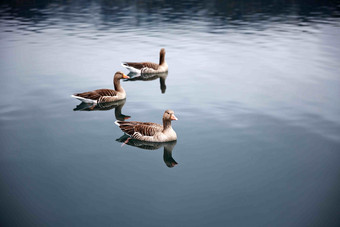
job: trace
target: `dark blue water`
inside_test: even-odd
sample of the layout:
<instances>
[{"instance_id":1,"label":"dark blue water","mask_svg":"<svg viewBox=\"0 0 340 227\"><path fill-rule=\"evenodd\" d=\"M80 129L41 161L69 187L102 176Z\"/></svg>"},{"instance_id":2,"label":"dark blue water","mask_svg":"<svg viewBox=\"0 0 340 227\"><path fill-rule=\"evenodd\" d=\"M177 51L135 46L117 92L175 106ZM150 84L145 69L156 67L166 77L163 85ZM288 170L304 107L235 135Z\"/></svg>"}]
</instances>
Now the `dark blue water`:
<instances>
[{"instance_id":1,"label":"dark blue water","mask_svg":"<svg viewBox=\"0 0 340 227\"><path fill-rule=\"evenodd\" d=\"M0 185L0 226L339 226L340 186L340 3L335 1L221 1L210 1L22 1L4 2L0 4ZM128 72L119 64L123 61L158 61L159 48L165 48L169 74L160 77L142 78L121 82L127 93L127 101L96 108L92 111L69 96L74 93L101 88L112 88L112 77L117 70ZM159 122L165 109L173 109L179 120L172 124L178 136L177 143L150 145L136 142L121 146L123 134L113 121L131 115L131 120Z\"/></svg>"}]
</instances>

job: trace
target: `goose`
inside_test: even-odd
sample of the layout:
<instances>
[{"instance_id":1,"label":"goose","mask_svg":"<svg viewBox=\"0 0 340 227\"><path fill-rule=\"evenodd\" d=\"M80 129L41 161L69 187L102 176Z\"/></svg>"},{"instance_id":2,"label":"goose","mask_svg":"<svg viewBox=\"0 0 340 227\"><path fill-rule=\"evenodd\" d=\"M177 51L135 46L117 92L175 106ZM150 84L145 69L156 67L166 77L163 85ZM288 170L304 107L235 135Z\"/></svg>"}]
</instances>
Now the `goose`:
<instances>
[{"instance_id":1,"label":"goose","mask_svg":"<svg viewBox=\"0 0 340 227\"><path fill-rule=\"evenodd\" d=\"M126 95L125 91L120 84L120 79L126 79L130 78L130 77L119 71L115 73L113 81L114 86L115 90L109 89L99 89L92 91L74 94L71 96L83 102L88 103L95 103L93 104L100 103L113 102L119 100L125 99Z\"/></svg>"},{"instance_id":2,"label":"goose","mask_svg":"<svg viewBox=\"0 0 340 227\"><path fill-rule=\"evenodd\" d=\"M168 70L168 66L165 60L165 50L163 47L160 51L160 57L159 64L150 62L123 62L122 65L123 67L127 68L130 72L140 74L158 73L167 72Z\"/></svg>"},{"instance_id":3,"label":"goose","mask_svg":"<svg viewBox=\"0 0 340 227\"><path fill-rule=\"evenodd\" d=\"M177 140L176 132L172 129L171 124L171 120L178 120L174 114L174 110L166 110L163 115L163 125L155 123L146 122L130 121L120 121L118 120L114 123L119 126L121 130L130 136L126 142L126 144L130 138L134 139L151 142L166 142L173 141Z\"/></svg>"}]
</instances>

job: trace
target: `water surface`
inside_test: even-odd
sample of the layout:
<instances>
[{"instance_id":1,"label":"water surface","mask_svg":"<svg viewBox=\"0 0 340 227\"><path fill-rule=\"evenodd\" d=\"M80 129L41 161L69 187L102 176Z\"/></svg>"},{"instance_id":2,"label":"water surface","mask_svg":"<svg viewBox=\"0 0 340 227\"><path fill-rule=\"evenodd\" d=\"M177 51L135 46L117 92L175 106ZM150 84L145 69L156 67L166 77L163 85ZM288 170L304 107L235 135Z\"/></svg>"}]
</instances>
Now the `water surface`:
<instances>
[{"instance_id":1,"label":"water surface","mask_svg":"<svg viewBox=\"0 0 340 227\"><path fill-rule=\"evenodd\" d=\"M0 144L1 222L6 226L175 226L338 226L340 222L338 213L340 202L340 106L339 102L340 90L340 5L335 1L224 1L156 1L146 2L124 1L73 1L69 2L49 1L15 1L0 4L0 97ZM131 80L121 82L128 95L125 102L93 109L87 106L79 106L79 101L71 98L70 94L101 88L112 88L112 77L117 70L128 72L119 64L123 61L158 61L159 48L165 48L169 72L166 76ZM121 146L122 133L113 121L129 116L130 120L160 122L164 109L173 109L180 120L172 123L178 135L178 143L153 146L135 143Z\"/></svg>"}]
</instances>

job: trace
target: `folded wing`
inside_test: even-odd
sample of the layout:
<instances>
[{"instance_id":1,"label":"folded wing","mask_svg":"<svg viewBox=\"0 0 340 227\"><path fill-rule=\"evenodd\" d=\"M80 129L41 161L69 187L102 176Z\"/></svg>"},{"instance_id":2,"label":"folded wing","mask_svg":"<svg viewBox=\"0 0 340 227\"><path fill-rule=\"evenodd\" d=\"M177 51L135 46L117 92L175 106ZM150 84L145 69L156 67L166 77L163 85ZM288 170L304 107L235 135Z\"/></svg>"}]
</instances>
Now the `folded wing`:
<instances>
[{"instance_id":1,"label":"folded wing","mask_svg":"<svg viewBox=\"0 0 340 227\"><path fill-rule=\"evenodd\" d=\"M97 100L101 97L106 96L117 96L117 92L115 90L109 89L97 89L99 90L89 91L91 92L86 92L75 94L73 95L76 96L81 97L86 99Z\"/></svg>"},{"instance_id":2,"label":"folded wing","mask_svg":"<svg viewBox=\"0 0 340 227\"><path fill-rule=\"evenodd\" d=\"M131 136L135 133L139 133L143 136L152 136L156 134L158 132L162 132L163 128L163 126L155 123L146 122L128 121L116 121L116 124L120 127L122 131Z\"/></svg>"},{"instance_id":3,"label":"folded wing","mask_svg":"<svg viewBox=\"0 0 340 227\"><path fill-rule=\"evenodd\" d=\"M123 65L125 66L132 67L139 70L146 68L150 68L156 70L158 69L159 65L155 63L149 62L139 62L141 63L133 62L124 62Z\"/></svg>"}]
</instances>

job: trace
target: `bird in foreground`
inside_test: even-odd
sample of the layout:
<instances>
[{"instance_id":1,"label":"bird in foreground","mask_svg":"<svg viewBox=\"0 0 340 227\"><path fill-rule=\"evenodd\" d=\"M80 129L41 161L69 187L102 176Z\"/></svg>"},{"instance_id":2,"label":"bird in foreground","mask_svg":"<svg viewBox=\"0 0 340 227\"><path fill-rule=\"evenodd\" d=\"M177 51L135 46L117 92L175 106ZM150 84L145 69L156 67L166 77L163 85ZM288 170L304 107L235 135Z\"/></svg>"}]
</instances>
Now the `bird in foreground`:
<instances>
[{"instance_id":1,"label":"bird in foreground","mask_svg":"<svg viewBox=\"0 0 340 227\"><path fill-rule=\"evenodd\" d=\"M109 89L99 89L92 91L74 94L72 97L76 98L81 101L87 103L92 103L96 104L97 103L101 103L112 102L124 99L126 98L126 94L125 91L120 84L120 79L126 79L130 78L130 77L121 72L116 72L113 79L113 82L115 90Z\"/></svg>"},{"instance_id":2,"label":"bird in foreground","mask_svg":"<svg viewBox=\"0 0 340 227\"><path fill-rule=\"evenodd\" d=\"M141 74L158 73L167 72L168 70L168 66L165 60L165 50L163 47L160 51L160 55L159 64L150 62L123 62L122 65L123 67L127 68L130 72L135 73Z\"/></svg>"},{"instance_id":3,"label":"bird in foreground","mask_svg":"<svg viewBox=\"0 0 340 227\"><path fill-rule=\"evenodd\" d=\"M163 125L155 123L146 122L130 121L120 121L118 120L114 123L119 126L121 130L131 137L124 143L127 143L129 139L133 138L138 140L152 142L166 142L173 141L177 140L176 132L172 129L171 124L171 120L178 120L175 115L173 110L166 110L163 115Z\"/></svg>"}]
</instances>

